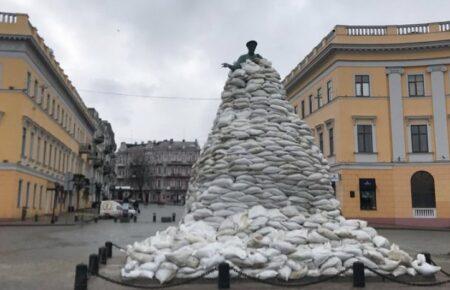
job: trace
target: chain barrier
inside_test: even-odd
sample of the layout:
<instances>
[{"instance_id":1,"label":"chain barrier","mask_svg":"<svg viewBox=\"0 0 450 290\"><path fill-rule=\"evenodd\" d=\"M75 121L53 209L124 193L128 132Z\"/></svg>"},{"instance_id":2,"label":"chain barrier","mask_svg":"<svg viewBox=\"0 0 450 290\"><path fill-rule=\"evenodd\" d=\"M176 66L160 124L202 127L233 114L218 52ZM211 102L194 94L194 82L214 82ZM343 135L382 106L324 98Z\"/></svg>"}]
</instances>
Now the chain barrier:
<instances>
[{"instance_id":1,"label":"chain barrier","mask_svg":"<svg viewBox=\"0 0 450 290\"><path fill-rule=\"evenodd\" d=\"M125 251L127 250L125 248L118 245L114 243L112 243L112 246L120 250Z\"/></svg>"},{"instance_id":2,"label":"chain barrier","mask_svg":"<svg viewBox=\"0 0 450 290\"><path fill-rule=\"evenodd\" d=\"M443 270L442 266L440 272L444 274L445 276L450 277L450 272L448 272L444 270ZM436 266L438 266L434 261L430 258L432 264Z\"/></svg>"},{"instance_id":3,"label":"chain barrier","mask_svg":"<svg viewBox=\"0 0 450 290\"><path fill-rule=\"evenodd\" d=\"M162 289L184 285L191 283L200 279L201 279L217 270L216 266L198 276L193 278L185 279L179 281L166 284L156 285L142 285L130 283L123 281L114 279L103 275L99 273L95 275L95 276L100 278L111 283L116 284L121 286L138 288L141 289Z\"/></svg>"},{"instance_id":4,"label":"chain barrier","mask_svg":"<svg viewBox=\"0 0 450 290\"><path fill-rule=\"evenodd\" d=\"M245 278L258 282L274 286L289 287L299 287L312 285L317 284L331 280L338 277L339 276L347 271L353 267L350 267L346 268L339 272L334 275L325 277L320 279L308 282L302 283L287 283L274 281L266 280L259 278L251 276L243 272L239 269L231 265L231 269L239 275L244 277Z\"/></svg>"},{"instance_id":5,"label":"chain barrier","mask_svg":"<svg viewBox=\"0 0 450 290\"><path fill-rule=\"evenodd\" d=\"M400 284L411 286L426 287L442 285L448 283L450 283L450 280L446 280L433 282L410 282L398 279L394 277L392 277L388 275L383 274L377 271L376 270L366 266L364 266L364 268L377 275L392 282L394 282Z\"/></svg>"}]
</instances>

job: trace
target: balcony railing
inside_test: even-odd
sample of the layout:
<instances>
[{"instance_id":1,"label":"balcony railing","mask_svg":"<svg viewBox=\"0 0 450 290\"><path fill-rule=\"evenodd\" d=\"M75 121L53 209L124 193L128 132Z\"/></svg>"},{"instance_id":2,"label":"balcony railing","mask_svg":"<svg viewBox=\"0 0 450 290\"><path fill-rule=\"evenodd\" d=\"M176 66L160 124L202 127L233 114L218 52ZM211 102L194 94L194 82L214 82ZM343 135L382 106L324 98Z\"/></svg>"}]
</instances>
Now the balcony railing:
<instances>
[{"instance_id":1,"label":"balcony railing","mask_svg":"<svg viewBox=\"0 0 450 290\"><path fill-rule=\"evenodd\" d=\"M430 29L429 24L416 24L412 25L401 25L397 26L397 33L398 35L415 34L429 33L430 31Z\"/></svg>"},{"instance_id":2,"label":"balcony railing","mask_svg":"<svg viewBox=\"0 0 450 290\"><path fill-rule=\"evenodd\" d=\"M91 144L83 143L84 144L80 144L79 153L80 154L88 154L92 152L92 146Z\"/></svg>"},{"instance_id":3,"label":"balcony railing","mask_svg":"<svg viewBox=\"0 0 450 290\"><path fill-rule=\"evenodd\" d=\"M413 208L413 217L416 218L436 218L436 209L434 208Z\"/></svg>"},{"instance_id":4,"label":"balcony railing","mask_svg":"<svg viewBox=\"0 0 450 290\"><path fill-rule=\"evenodd\" d=\"M12 24L17 23L17 15L13 13L8 13L0 12L0 23L5 23Z\"/></svg>"},{"instance_id":5,"label":"balcony railing","mask_svg":"<svg viewBox=\"0 0 450 290\"><path fill-rule=\"evenodd\" d=\"M346 26L347 35L352 36L379 36L386 35L387 33L387 27L385 26L348 26L347 28Z\"/></svg>"},{"instance_id":6,"label":"balcony railing","mask_svg":"<svg viewBox=\"0 0 450 290\"><path fill-rule=\"evenodd\" d=\"M285 78L284 82L288 82L299 72L312 62L311 61L331 43L335 42L337 36L352 37L363 37L367 36L376 37L379 42L382 43L382 36L393 36L410 37L411 35L415 35L437 33L450 31L450 21L445 22L440 22L419 24L401 25L371 26L356 26L338 25L315 46L312 50ZM390 38L387 43L392 43L392 38ZM341 37L336 42L340 43ZM362 41L366 38L361 38ZM412 39L413 42L417 40ZM350 39L346 39L348 42Z\"/></svg>"}]
</instances>

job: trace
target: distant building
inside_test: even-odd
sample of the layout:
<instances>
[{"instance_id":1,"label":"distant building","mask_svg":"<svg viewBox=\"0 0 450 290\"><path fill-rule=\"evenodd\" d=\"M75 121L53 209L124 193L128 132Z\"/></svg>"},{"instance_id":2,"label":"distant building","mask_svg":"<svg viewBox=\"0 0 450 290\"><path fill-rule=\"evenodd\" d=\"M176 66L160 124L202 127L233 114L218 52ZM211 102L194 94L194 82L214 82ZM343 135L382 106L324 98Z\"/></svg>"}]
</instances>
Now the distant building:
<instances>
[{"instance_id":1,"label":"distant building","mask_svg":"<svg viewBox=\"0 0 450 290\"><path fill-rule=\"evenodd\" d=\"M101 119L97 111L93 108L88 108L89 112L95 123L96 130L94 136L93 150L87 157L93 161L93 171L92 173L93 179L90 185L91 186L90 190L94 193L97 201L104 199L112 199L112 190L115 186L114 159L114 153L116 149L116 144L114 138L114 133L109 122Z\"/></svg>"},{"instance_id":2,"label":"distant building","mask_svg":"<svg viewBox=\"0 0 450 290\"><path fill-rule=\"evenodd\" d=\"M450 163L449 159L450 105L450 22L407 25L369 26L336 26L284 79L287 96L301 118L305 120L313 130L317 143L330 163L337 196L341 202L344 216L365 219L378 223L423 226L450 227Z\"/></svg>"},{"instance_id":3,"label":"distant building","mask_svg":"<svg viewBox=\"0 0 450 290\"><path fill-rule=\"evenodd\" d=\"M120 147L117 153L116 160L117 189L129 188L133 195L139 198L139 195L148 202L178 204L184 204L188 183L193 165L199 156L200 150L197 140L193 142L185 141L175 141L171 140L153 141L137 144L121 143Z\"/></svg>"}]
</instances>

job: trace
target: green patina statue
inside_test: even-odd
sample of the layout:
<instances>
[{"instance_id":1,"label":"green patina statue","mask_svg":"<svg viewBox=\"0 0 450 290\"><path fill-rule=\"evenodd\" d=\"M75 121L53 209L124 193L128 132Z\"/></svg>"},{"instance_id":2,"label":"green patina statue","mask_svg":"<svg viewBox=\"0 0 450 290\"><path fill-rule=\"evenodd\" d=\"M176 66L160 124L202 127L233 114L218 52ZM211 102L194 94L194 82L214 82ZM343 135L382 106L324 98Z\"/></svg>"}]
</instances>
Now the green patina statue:
<instances>
[{"instance_id":1,"label":"green patina statue","mask_svg":"<svg viewBox=\"0 0 450 290\"><path fill-rule=\"evenodd\" d=\"M235 61L233 65L231 65L227 63L223 63L222 66L228 68L232 71L237 70L235 69L241 68L241 63L245 62L248 59L257 62L258 59L262 59L262 56L258 54L255 54L255 50L257 45L257 41L252 40L248 42L247 41L246 45L248 49L248 53L240 56L236 62Z\"/></svg>"}]
</instances>

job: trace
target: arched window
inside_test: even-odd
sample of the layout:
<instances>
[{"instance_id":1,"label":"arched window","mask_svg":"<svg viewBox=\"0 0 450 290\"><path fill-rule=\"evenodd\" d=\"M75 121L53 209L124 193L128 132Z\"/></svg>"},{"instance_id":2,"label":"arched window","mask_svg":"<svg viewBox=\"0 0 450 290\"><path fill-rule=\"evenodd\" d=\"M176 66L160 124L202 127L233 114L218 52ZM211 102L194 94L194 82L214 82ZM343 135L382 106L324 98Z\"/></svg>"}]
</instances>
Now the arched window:
<instances>
[{"instance_id":1,"label":"arched window","mask_svg":"<svg viewBox=\"0 0 450 290\"><path fill-rule=\"evenodd\" d=\"M435 208L436 204L435 199L435 191L434 180L433 176L429 173L425 171L419 171L414 173L411 179L412 208Z\"/></svg>"}]
</instances>

